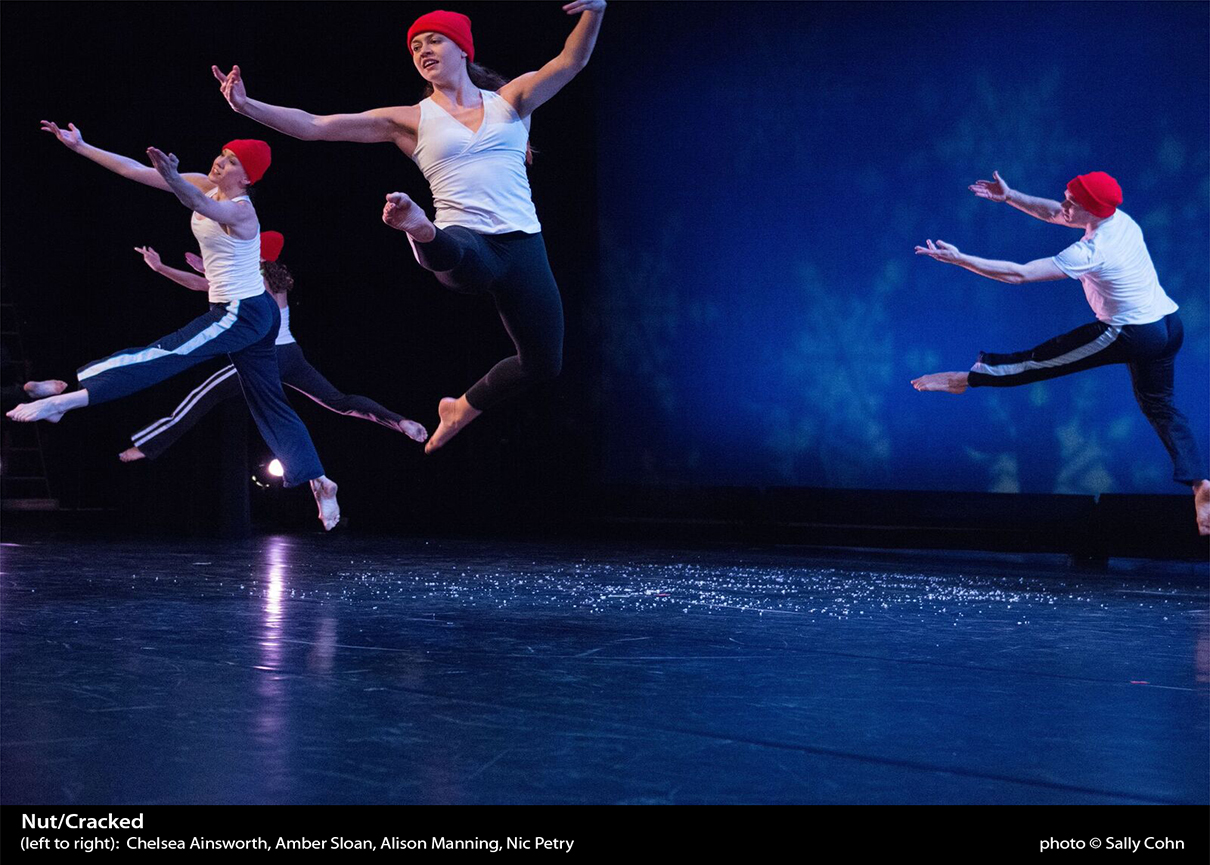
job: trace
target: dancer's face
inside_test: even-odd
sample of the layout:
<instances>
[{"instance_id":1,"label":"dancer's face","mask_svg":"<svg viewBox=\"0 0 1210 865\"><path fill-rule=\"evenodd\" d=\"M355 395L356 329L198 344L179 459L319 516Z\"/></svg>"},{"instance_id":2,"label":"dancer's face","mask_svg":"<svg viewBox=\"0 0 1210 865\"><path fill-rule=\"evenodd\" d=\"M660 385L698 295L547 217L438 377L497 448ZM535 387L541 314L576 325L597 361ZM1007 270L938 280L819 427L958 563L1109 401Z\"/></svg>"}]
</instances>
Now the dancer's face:
<instances>
[{"instance_id":1,"label":"dancer's face","mask_svg":"<svg viewBox=\"0 0 1210 865\"><path fill-rule=\"evenodd\" d=\"M1061 205L1061 213L1062 217L1067 223L1075 226L1088 225L1091 221L1097 218L1085 209L1072 198L1070 191L1066 191L1064 200Z\"/></svg>"},{"instance_id":2,"label":"dancer's face","mask_svg":"<svg viewBox=\"0 0 1210 865\"><path fill-rule=\"evenodd\" d=\"M249 185L246 171L232 150L224 149L220 155L216 158L208 175L210 181L218 185L224 182L234 183L241 188L245 188Z\"/></svg>"},{"instance_id":3,"label":"dancer's face","mask_svg":"<svg viewBox=\"0 0 1210 865\"><path fill-rule=\"evenodd\" d=\"M465 67L465 53L450 39L442 34L431 32L426 32L415 35L409 47L414 64L422 77L431 82L456 78L459 70Z\"/></svg>"}]
</instances>

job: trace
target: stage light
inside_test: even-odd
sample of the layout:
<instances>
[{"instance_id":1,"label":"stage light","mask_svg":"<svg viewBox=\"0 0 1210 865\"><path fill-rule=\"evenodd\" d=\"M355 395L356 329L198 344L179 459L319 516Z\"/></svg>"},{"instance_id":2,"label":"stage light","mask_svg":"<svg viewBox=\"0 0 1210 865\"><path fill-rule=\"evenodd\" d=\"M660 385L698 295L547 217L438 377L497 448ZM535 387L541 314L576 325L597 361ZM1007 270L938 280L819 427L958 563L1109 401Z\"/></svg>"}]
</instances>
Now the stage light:
<instances>
[{"instance_id":1,"label":"stage light","mask_svg":"<svg viewBox=\"0 0 1210 865\"><path fill-rule=\"evenodd\" d=\"M253 485L261 489L279 488L283 485L284 467L278 459L272 459L260 463L251 478Z\"/></svg>"}]
</instances>

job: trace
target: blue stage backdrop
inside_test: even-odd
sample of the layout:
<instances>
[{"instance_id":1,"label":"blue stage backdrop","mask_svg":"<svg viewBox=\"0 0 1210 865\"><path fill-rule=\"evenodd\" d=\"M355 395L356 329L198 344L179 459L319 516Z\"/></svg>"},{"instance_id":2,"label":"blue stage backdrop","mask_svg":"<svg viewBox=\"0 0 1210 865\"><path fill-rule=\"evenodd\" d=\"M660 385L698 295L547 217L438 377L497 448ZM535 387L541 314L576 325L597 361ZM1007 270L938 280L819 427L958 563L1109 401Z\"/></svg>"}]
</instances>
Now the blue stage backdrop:
<instances>
[{"instance_id":1,"label":"blue stage backdrop","mask_svg":"<svg viewBox=\"0 0 1210 865\"><path fill-rule=\"evenodd\" d=\"M594 63L600 62L601 290L588 314L603 357L598 396L606 422L605 477L623 482L1083 493L1180 491L1171 481L1171 461L1134 402L1127 368L1113 366L1015 389L978 389L959 396L916 393L908 381L921 373L968 369L978 350L1021 350L1093 319L1078 281L1009 286L912 254L915 244L939 237L973 254L1022 262L1056 253L1080 237L1079 230L1045 224L1007 206L976 199L966 186L998 169L1011 186L1058 200L1076 173L1105 169L1122 182L1125 210L1141 224L1163 286L1180 305L1187 337L1177 365L1177 395L1205 450L1208 424L1208 7L1206 3L818 4L647 3L618 5Z\"/></svg>"}]
</instances>

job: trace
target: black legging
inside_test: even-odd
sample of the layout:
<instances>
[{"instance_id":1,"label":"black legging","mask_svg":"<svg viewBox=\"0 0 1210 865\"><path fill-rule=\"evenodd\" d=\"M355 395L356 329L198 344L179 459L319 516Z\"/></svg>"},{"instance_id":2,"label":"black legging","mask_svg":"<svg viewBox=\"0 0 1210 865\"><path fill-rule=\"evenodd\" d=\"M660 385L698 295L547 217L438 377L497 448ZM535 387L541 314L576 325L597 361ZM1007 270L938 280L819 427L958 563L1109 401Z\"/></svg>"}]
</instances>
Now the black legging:
<instances>
[{"instance_id":1,"label":"black legging","mask_svg":"<svg viewBox=\"0 0 1210 865\"><path fill-rule=\"evenodd\" d=\"M486 410L536 382L555 377L561 371L564 322L560 295L548 262L542 235L516 232L488 236L458 226L438 230L433 241L415 244L418 263L435 274L441 285L461 293L488 293L493 297L499 316L516 348L516 354L499 362L466 392L467 401L477 410Z\"/></svg>"}]
</instances>

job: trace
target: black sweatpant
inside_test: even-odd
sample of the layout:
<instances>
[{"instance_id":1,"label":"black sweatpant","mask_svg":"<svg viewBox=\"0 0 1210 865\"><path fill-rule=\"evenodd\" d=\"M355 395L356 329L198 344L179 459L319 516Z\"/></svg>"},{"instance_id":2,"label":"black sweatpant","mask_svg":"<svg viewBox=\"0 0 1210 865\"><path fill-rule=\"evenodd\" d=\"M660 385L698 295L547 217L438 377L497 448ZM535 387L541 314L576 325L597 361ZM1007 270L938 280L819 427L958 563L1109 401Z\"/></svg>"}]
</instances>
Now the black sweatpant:
<instances>
[{"instance_id":1,"label":"black sweatpant","mask_svg":"<svg viewBox=\"0 0 1210 865\"><path fill-rule=\"evenodd\" d=\"M401 431L402 416L387 409L367 397L342 393L308 362L297 342L276 345L277 361L283 385L288 385L331 411L375 422L394 430ZM228 365L215 372L185 398L169 416L159 419L131 436L132 441L148 459L156 459L212 409L227 399L238 397L242 394L239 377L234 366Z\"/></svg>"},{"instance_id":2,"label":"black sweatpant","mask_svg":"<svg viewBox=\"0 0 1210 865\"><path fill-rule=\"evenodd\" d=\"M285 484L292 487L323 476L324 471L306 428L284 397L274 345L280 325L280 310L267 291L253 297L222 303L211 303L209 311L170 335L146 347L127 349L79 368L77 375L81 387L88 390L90 405L100 404L137 392L217 356L226 355L242 378L242 391L262 438L285 467Z\"/></svg>"},{"instance_id":3,"label":"black sweatpant","mask_svg":"<svg viewBox=\"0 0 1210 865\"><path fill-rule=\"evenodd\" d=\"M1158 321L1146 324L1114 326L1098 321L1080 327L1025 351L1006 354L981 352L968 377L970 387L989 386L1003 387L1020 385L1073 373L1099 366L1118 363L1126 364L1131 374L1135 397L1142 411L1159 436L1174 463L1174 480L1188 486L1208 476L1188 419L1174 405L1174 359L1183 342L1183 327L1179 315L1174 312Z\"/></svg>"}]
</instances>

